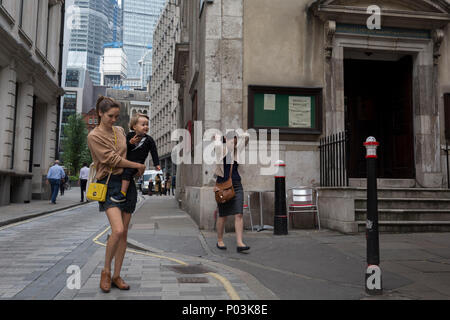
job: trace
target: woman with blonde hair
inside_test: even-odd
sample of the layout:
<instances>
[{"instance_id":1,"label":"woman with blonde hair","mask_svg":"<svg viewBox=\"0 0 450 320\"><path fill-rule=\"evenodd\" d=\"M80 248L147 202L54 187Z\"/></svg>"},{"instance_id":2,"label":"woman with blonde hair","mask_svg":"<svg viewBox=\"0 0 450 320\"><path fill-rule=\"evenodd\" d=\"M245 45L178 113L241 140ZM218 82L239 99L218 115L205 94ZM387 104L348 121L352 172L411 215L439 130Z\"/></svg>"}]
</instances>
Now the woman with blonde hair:
<instances>
[{"instance_id":1,"label":"woman with blonde hair","mask_svg":"<svg viewBox=\"0 0 450 320\"><path fill-rule=\"evenodd\" d=\"M116 101L108 97L100 96L97 101L96 106L96 110L99 124L90 132L87 139L96 171L95 177L99 183L104 183L108 182L106 198L106 202L99 202L99 207L100 211L105 211L111 227L111 234L108 240L106 248L104 268L101 273L100 287L103 292L109 292L112 285L122 290L128 290L129 286L120 276L121 269L127 245L127 234L131 216L135 209L137 200L137 193L134 181L130 184L125 202L119 203L111 201L111 196L121 191L121 180L123 168L133 168L138 170L137 176L141 176L145 170L145 165L138 163L126 160L127 146L125 133L123 127L113 126L118 119L120 111L120 104ZM114 272L111 278L111 264L114 257Z\"/></svg>"}]
</instances>

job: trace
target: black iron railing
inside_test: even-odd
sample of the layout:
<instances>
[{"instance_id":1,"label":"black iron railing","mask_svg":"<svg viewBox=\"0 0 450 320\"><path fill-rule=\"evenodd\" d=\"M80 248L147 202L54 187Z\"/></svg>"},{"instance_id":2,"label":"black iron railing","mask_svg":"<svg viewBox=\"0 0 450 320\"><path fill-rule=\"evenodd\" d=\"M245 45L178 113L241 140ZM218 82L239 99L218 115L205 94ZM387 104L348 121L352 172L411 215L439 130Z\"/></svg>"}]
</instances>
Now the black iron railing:
<instances>
[{"instance_id":1,"label":"black iron railing","mask_svg":"<svg viewBox=\"0 0 450 320\"><path fill-rule=\"evenodd\" d=\"M446 155L446 159L447 175L447 186L449 190L450 188L450 176L449 159L449 154L448 145L448 141L446 138L446 150L445 148Z\"/></svg>"},{"instance_id":2,"label":"black iron railing","mask_svg":"<svg viewBox=\"0 0 450 320\"><path fill-rule=\"evenodd\" d=\"M348 186L348 161L349 157L348 154L349 150L348 145L348 133L344 132L340 132L320 139L320 185L331 187Z\"/></svg>"}]
</instances>

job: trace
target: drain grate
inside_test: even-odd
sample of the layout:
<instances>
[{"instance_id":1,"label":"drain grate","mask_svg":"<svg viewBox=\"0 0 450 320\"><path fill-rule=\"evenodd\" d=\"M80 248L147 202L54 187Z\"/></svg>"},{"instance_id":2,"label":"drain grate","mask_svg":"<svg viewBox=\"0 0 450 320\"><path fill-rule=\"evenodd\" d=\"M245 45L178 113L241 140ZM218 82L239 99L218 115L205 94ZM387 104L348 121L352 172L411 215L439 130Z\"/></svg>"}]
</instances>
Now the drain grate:
<instances>
[{"instance_id":1,"label":"drain grate","mask_svg":"<svg viewBox=\"0 0 450 320\"><path fill-rule=\"evenodd\" d=\"M206 273L213 272L213 271L201 265L184 265L182 266L165 266L165 267L174 271L178 273L187 274L201 274Z\"/></svg>"},{"instance_id":2,"label":"drain grate","mask_svg":"<svg viewBox=\"0 0 450 320\"><path fill-rule=\"evenodd\" d=\"M181 278L177 278L179 284L180 283L209 283L209 280L205 277L179 277Z\"/></svg>"}]
</instances>

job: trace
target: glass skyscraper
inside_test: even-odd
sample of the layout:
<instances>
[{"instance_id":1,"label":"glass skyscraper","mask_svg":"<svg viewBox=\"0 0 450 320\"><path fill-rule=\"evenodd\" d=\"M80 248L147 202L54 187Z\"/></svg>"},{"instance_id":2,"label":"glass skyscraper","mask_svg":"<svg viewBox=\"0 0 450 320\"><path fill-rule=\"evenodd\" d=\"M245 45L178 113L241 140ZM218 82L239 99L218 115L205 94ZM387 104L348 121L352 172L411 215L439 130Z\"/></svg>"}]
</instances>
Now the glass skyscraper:
<instances>
[{"instance_id":1,"label":"glass skyscraper","mask_svg":"<svg viewBox=\"0 0 450 320\"><path fill-rule=\"evenodd\" d=\"M161 12L164 7L166 0L122 0L123 16L123 48L128 60L128 68L127 81L130 85L133 81L136 83L140 83L140 87L145 87L151 75L151 60L152 54L148 52L153 40L153 34Z\"/></svg>"},{"instance_id":2,"label":"glass skyscraper","mask_svg":"<svg viewBox=\"0 0 450 320\"><path fill-rule=\"evenodd\" d=\"M122 11L118 4L117 0L70 0L66 2L66 10L68 17L68 25L70 28L70 33L69 50L67 63L67 67L77 67L87 69L94 84L100 84L100 58L103 54L103 47L105 43L118 42L122 41Z\"/></svg>"}]
</instances>

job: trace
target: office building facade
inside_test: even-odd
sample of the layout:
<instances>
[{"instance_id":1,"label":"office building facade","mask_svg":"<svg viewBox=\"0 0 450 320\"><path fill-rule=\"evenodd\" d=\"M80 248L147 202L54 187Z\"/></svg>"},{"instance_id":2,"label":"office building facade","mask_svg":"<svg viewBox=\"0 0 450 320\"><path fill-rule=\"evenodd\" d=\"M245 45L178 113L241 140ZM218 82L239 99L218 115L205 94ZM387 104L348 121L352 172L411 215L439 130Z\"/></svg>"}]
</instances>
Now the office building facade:
<instances>
[{"instance_id":1,"label":"office building facade","mask_svg":"<svg viewBox=\"0 0 450 320\"><path fill-rule=\"evenodd\" d=\"M45 182L48 169L57 157L59 112L59 97L65 92L60 86L61 78L62 54L60 50L62 43L62 26L64 19L64 0L51 0L33 1L1 0L0 5L0 108L3 112L0 121L0 205L29 202L33 199L49 199L49 189Z\"/></svg>"},{"instance_id":2,"label":"office building facade","mask_svg":"<svg viewBox=\"0 0 450 320\"><path fill-rule=\"evenodd\" d=\"M67 67L74 67L87 69L94 84L99 85L101 81L100 78L100 59L103 54L104 44L114 42L120 42L122 38L122 11L118 4L117 0L68 0L66 4L67 16L66 24L68 31L68 40Z\"/></svg>"},{"instance_id":3,"label":"office building facade","mask_svg":"<svg viewBox=\"0 0 450 320\"><path fill-rule=\"evenodd\" d=\"M153 33L161 11L165 4L165 0L122 0L123 14L123 48L128 60L128 73L125 85L136 88L145 88L151 74L151 53L149 56L148 52L153 41ZM138 62L142 60L141 64Z\"/></svg>"},{"instance_id":4,"label":"office building facade","mask_svg":"<svg viewBox=\"0 0 450 320\"><path fill-rule=\"evenodd\" d=\"M178 90L179 86L173 79L173 66L175 47L176 43L180 41L179 8L174 3L174 1L168 1L163 10L156 26L153 37L153 71L150 86L150 96L152 103L152 116L150 122L150 128L151 134L155 140L160 154L161 166L165 173L169 173L173 176L176 172L176 167L172 160L171 154L172 150L176 143L170 139L173 131L177 129L177 122L179 106L178 97Z\"/></svg>"}]
</instances>

